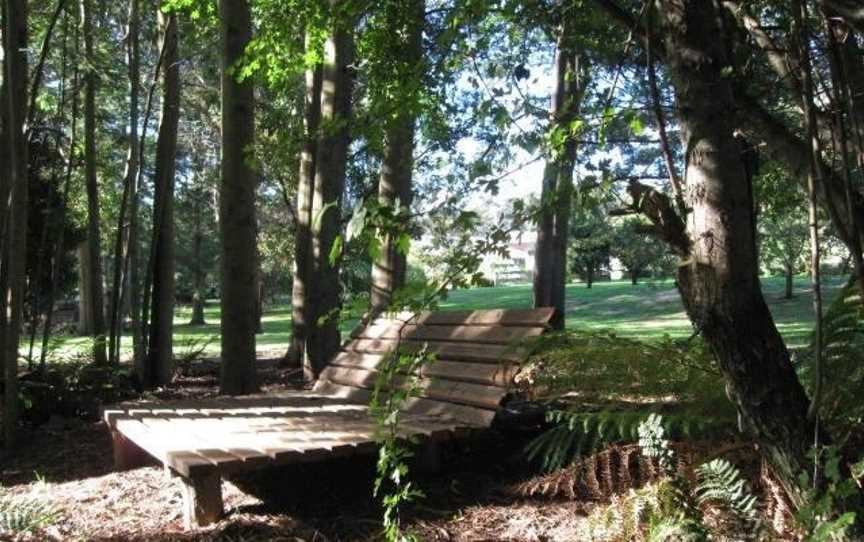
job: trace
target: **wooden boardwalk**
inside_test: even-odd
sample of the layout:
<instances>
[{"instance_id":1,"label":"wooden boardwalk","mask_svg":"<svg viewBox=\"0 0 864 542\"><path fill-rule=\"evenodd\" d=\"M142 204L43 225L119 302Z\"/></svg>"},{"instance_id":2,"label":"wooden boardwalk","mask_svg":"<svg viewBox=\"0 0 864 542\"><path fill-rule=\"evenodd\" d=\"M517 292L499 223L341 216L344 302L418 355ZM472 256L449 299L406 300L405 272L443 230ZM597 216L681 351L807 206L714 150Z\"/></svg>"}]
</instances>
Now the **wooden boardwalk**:
<instances>
[{"instance_id":1,"label":"wooden boardwalk","mask_svg":"<svg viewBox=\"0 0 864 542\"><path fill-rule=\"evenodd\" d=\"M222 515L221 475L273 465L321 460L330 457L372 452L376 449L376 426L367 409L378 375L377 368L397 347L402 351L423 346L436 355L436 360L421 368L416 377L420 395L407 400L398 430L405 436L419 436L433 442L457 436L468 430L489 427L507 392L518 365L528 353L519 343L544 332L552 315L552 309L431 312L412 318L382 318L357 331L322 373L313 390L195 401L127 404L104 410L104 419L113 433L115 465L120 469L134 468L153 457L184 481L184 515L188 526L212 523ZM395 385L403 385L405 376L396 379Z\"/></svg>"}]
</instances>

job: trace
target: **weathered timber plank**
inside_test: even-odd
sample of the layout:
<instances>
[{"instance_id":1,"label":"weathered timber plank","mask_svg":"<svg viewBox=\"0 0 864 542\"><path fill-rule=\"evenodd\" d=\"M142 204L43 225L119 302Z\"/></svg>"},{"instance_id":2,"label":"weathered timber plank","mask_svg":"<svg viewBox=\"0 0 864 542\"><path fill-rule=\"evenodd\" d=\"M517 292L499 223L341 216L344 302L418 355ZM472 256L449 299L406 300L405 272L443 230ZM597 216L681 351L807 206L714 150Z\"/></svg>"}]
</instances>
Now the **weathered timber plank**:
<instances>
[{"instance_id":1,"label":"weathered timber plank","mask_svg":"<svg viewBox=\"0 0 864 542\"><path fill-rule=\"evenodd\" d=\"M425 311L415 314L409 312L393 313L385 313L371 324L386 323L405 323L423 325L483 325L543 327L548 325L554 313L554 308L537 308L535 309L503 309L447 311Z\"/></svg>"},{"instance_id":2,"label":"weathered timber plank","mask_svg":"<svg viewBox=\"0 0 864 542\"><path fill-rule=\"evenodd\" d=\"M473 325L469 326L447 325L426 326L393 324L374 324L363 329L356 338L371 339L389 339L394 340L398 338L426 341L471 342L485 344L501 344L506 345L543 334L544 328L540 327L510 327Z\"/></svg>"},{"instance_id":3,"label":"weathered timber plank","mask_svg":"<svg viewBox=\"0 0 864 542\"><path fill-rule=\"evenodd\" d=\"M506 387L510 384L518 369L514 364L503 364L499 365L456 361L438 359L430 363L424 364L420 369L420 376L438 378L442 380L453 380L502 387ZM351 352L340 352L331 362L331 366L372 370L377 370L380 365L386 363L387 359L386 355Z\"/></svg>"},{"instance_id":4,"label":"weathered timber plank","mask_svg":"<svg viewBox=\"0 0 864 542\"><path fill-rule=\"evenodd\" d=\"M441 380L419 377L416 384L422 397L484 408L496 409L507 391L503 388L462 382ZM378 372L360 369L331 366L321 372L320 378L325 379L338 384L370 389L375 388ZM397 375L393 380L393 384L398 387L407 387L407 379Z\"/></svg>"},{"instance_id":5,"label":"weathered timber plank","mask_svg":"<svg viewBox=\"0 0 864 542\"><path fill-rule=\"evenodd\" d=\"M415 352L425 346L430 354L434 354L440 359L494 363L505 362L516 362L524 360L530 351L523 346L511 345L484 344L465 342L447 342L404 339L398 344L401 352ZM359 338L351 341L345 345L344 351L377 354L385 354L394 350L397 346L397 341L393 339L367 339Z\"/></svg>"}]
</instances>

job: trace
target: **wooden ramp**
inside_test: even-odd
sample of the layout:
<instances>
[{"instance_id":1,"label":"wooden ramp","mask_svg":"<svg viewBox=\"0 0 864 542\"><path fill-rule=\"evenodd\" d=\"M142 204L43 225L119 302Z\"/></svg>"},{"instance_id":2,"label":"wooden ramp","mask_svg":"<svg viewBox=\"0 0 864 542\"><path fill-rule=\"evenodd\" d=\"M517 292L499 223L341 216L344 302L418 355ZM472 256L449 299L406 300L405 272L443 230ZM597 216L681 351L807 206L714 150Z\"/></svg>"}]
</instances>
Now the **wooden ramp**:
<instances>
[{"instance_id":1,"label":"wooden ramp","mask_svg":"<svg viewBox=\"0 0 864 542\"><path fill-rule=\"evenodd\" d=\"M401 434L436 441L451 438L471 429L486 428L491 424L519 365L528 353L519 343L546 331L553 309L520 310L448 311L422 313L416 317L400 316L382 317L355 332L322 373L313 390L194 401L125 404L104 411L104 418L113 434L115 465L120 469L134 468L153 457L184 481L184 516L188 526L212 523L222 515L221 475L268 466L318 460L330 457L370 452L376 449L376 426L367 409L378 374L377 369L390 352L422 348L435 354L435 360L421 368L416 377L420 395L406 402L399 427ZM403 385L408 375L397 377L395 385Z\"/></svg>"}]
</instances>

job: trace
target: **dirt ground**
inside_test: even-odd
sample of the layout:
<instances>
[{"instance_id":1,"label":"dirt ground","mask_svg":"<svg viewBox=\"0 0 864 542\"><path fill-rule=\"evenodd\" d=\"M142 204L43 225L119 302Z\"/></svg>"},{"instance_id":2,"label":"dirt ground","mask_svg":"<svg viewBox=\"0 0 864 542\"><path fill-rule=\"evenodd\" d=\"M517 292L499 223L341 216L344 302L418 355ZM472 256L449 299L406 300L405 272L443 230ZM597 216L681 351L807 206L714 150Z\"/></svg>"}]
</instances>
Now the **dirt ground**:
<instances>
[{"instance_id":1,"label":"dirt ground","mask_svg":"<svg viewBox=\"0 0 864 542\"><path fill-rule=\"evenodd\" d=\"M303 541L377 540L380 533L380 510L370 494L375 457L350 458L313 465L272 469L244 478L222 482L227 517L213 526L186 533L181 523L181 483L156 465L123 472L113 472L110 434L104 422L54 417L47 424L27 430L16 454L4 460L0 469L0 482L8 494L51 502L59 514L55 524L32 537L38 540L139 541L265 541ZM517 541L576 540L580 521L591 507L592 502L535 500L518 495L509 489L533 475L521 459L525 438L490 431L480 437L449 445L444 451L444 469L436 475L418 480L427 497L409 509L404 522L425 540L457 541L508 540ZM177 380L174 385L155 394L160 398L205 397L218 393L218 370L215 364L202 363ZM264 391L301 387L297 373L280 369L275 360L260 360L259 369Z\"/></svg>"},{"instance_id":2,"label":"dirt ground","mask_svg":"<svg viewBox=\"0 0 864 542\"><path fill-rule=\"evenodd\" d=\"M33 540L140 541L360 541L381 539L381 511L371 494L374 457L357 457L312 464L275 468L222 482L226 516L220 523L190 532L183 531L180 482L157 465L124 472L113 472L111 442L107 427L100 421L53 417L48 423L27 431L16 455L0 462L0 482L7 494L50 502L58 514L53 525L29 538ZM598 504L592 499L564 495L556 498L530 496L515 488L544 485L544 478L525 463L523 449L530 435L487 431L467 441L448 443L443 452L443 469L437 474L416 479L427 496L409 509L402 521L424 541L559 541L586 540L586 517ZM169 399L214 396L218 389L218 367L213 361L196 364L167 389L158 391L157 397ZM263 391L302 387L297 373L279 368L276 360L260 360L259 369Z\"/></svg>"}]
</instances>

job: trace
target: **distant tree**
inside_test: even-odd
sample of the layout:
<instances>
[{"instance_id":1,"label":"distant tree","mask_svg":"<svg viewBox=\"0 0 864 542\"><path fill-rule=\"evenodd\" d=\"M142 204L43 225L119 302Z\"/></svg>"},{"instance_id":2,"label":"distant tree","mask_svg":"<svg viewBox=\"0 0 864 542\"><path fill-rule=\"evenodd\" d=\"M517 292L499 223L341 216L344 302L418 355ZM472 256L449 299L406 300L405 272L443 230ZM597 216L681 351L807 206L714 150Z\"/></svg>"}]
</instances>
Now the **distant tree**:
<instances>
[{"instance_id":1,"label":"distant tree","mask_svg":"<svg viewBox=\"0 0 864 542\"><path fill-rule=\"evenodd\" d=\"M569 251L570 269L585 283L587 288L591 288L598 274L603 268L608 267L611 254L610 228L604 212L601 208L592 206L582 206L573 213L569 226L570 232Z\"/></svg>"},{"instance_id":2,"label":"distant tree","mask_svg":"<svg viewBox=\"0 0 864 542\"><path fill-rule=\"evenodd\" d=\"M806 270L809 238L807 219L801 212L764 215L759 223L760 245L760 255L765 269L772 274L782 274L785 278L784 298L791 299L793 295L794 275Z\"/></svg>"},{"instance_id":3,"label":"distant tree","mask_svg":"<svg viewBox=\"0 0 864 542\"><path fill-rule=\"evenodd\" d=\"M82 271L82 297L87 296L86 307L90 314L82 315L82 320L88 323L85 330L93 336L93 351L94 361L99 364L107 364L106 339L106 330L104 310L103 275L100 224L100 202L97 172L97 135L96 130L97 114L96 97L98 81L97 77L94 47L94 9L93 0L81 0L82 30L85 51L84 136L85 170L85 182L87 198L87 241L86 248L83 252Z\"/></svg>"},{"instance_id":4,"label":"distant tree","mask_svg":"<svg viewBox=\"0 0 864 542\"><path fill-rule=\"evenodd\" d=\"M806 197L802 189L796 184L790 182L787 174L774 161L762 165L762 172L754 181L754 188L757 204L758 217L757 222L757 240L762 269L773 274L782 274L785 278L784 298L788 299L793 296L794 275L805 270L807 262L809 235L806 212Z\"/></svg>"},{"instance_id":5,"label":"distant tree","mask_svg":"<svg viewBox=\"0 0 864 542\"><path fill-rule=\"evenodd\" d=\"M663 269L667 251L666 247L657 239L645 233L645 225L643 221L630 217L615 224L611 235L610 248L611 255L619 260L626 270L633 285L637 284L639 278L647 275L654 271Z\"/></svg>"}]
</instances>

